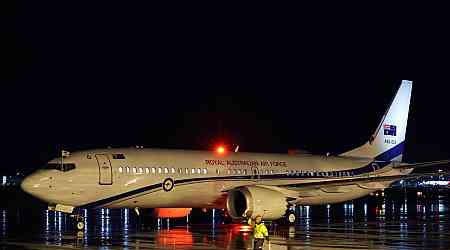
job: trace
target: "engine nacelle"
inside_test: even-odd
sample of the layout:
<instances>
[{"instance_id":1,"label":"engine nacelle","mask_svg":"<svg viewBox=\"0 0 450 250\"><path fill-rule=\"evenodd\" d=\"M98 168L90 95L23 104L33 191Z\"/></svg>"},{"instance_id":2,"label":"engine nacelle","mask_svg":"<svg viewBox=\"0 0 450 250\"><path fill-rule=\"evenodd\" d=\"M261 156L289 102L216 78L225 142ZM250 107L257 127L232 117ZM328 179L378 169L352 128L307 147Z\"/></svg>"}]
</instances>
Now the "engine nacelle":
<instances>
[{"instance_id":1,"label":"engine nacelle","mask_svg":"<svg viewBox=\"0 0 450 250\"><path fill-rule=\"evenodd\" d=\"M264 220L275 220L281 218L285 214L288 207L288 203L285 196L281 193L277 191L262 187L257 187L253 186L251 187L245 187L234 189L228 192L227 203L227 210L232 219L241 219L244 213L248 216L262 215Z\"/></svg>"}]
</instances>

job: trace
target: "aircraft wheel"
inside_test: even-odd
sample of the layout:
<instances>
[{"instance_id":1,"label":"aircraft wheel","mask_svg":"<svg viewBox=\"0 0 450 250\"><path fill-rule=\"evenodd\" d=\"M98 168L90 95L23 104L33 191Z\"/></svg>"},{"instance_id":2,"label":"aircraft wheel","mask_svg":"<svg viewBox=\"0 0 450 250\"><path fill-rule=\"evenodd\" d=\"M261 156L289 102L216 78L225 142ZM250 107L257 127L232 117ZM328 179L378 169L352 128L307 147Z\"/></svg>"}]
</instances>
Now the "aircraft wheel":
<instances>
[{"instance_id":1,"label":"aircraft wheel","mask_svg":"<svg viewBox=\"0 0 450 250\"><path fill-rule=\"evenodd\" d=\"M290 224L294 224L296 220L296 216L295 213L291 212L290 212L287 217L287 222Z\"/></svg>"},{"instance_id":2,"label":"aircraft wheel","mask_svg":"<svg viewBox=\"0 0 450 250\"><path fill-rule=\"evenodd\" d=\"M85 226L84 222L82 221L78 221L76 226L78 230L84 230Z\"/></svg>"}]
</instances>

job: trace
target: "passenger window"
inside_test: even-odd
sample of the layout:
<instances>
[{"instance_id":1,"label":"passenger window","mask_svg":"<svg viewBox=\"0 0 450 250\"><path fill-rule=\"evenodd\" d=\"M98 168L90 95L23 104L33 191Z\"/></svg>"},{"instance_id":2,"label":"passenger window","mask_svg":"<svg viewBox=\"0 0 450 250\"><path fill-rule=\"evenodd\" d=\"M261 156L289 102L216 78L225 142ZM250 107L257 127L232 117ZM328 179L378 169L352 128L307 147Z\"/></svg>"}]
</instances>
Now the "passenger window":
<instances>
[{"instance_id":1,"label":"passenger window","mask_svg":"<svg viewBox=\"0 0 450 250\"><path fill-rule=\"evenodd\" d=\"M137 172L136 167L133 167L133 173L136 173Z\"/></svg>"},{"instance_id":2,"label":"passenger window","mask_svg":"<svg viewBox=\"0 0 450 250\"><path fill-rule=\"evenodd\" d=\"M182 168L178 168L178 173L181 174L183 173L183 169Z\"/></svg>"},{"instance_id":3,"label":"passenger window","mask_svg":"<svg viewBox=\"0 0 450 250\"><path fill-rule=\"evenodd\" d=\"M161 174L162 172L162 168L160 167L158 167L158 173Z\"/></svg>"},{"instance_id":4,"label":"passenger window","mask_svg":"<svg viewBox=\"0 0 450 250\"><path fill-rule=\"evenodd\" d=\"M148 167L146 167L145 170L146 174L150 174L148 173L150 172Z\"/></svg>"},{"instance_id":5,"label":"passenger window","mask_svg":"<svg viewBox=\"0 0 450 250\"><path fill-rule=\"evenodd\" d=\"M166 175L169 171L168 168L164 168L164 172Z\"/></svg>"},{"instance_id":6,"label":"passenger window","mask_svg":"<svg viewBox=\"0 0 450 250\"><path fill-rule=\"evenodd\" d=\"M155 167L152 167L151 170L152 174L155 174L156 172L156 171Z\"/></svg>"},{"instance_id":7,"label":"passenger window","mask_svg":"<svg viewBox=\"0 0 450 250\"><path fill-rule=\"evenodd\" d=\"M201 174L201 169L199 167L197 170L197 174Z\"/></svg>"},{"instance_id":8,"label":"passenger window","mask_svg":"<svg viewBox=\"0 0 450 250\"><path fill-rule=\"evenodd\" d=\"M112 154L112 158L115 159L125 159L125 158L124 154Z\"/></svg>"},{"instance_id":9,"label":"passenger window","mask_svg":"<svg viewBox=\"0 0 450 250\"><path fill-rule=\"evenodd\" d=\"M218 169L216 169L216 174L219 175L220 174L220 170Z\"/></svg>"},{"instance_id":10,"label":"passenger window","mask_svg":"<svg viewBox=\"0 0 450 250\"><path fill-rule=\"evenodd\" d=\"M192 175L193 174L195 174L195 169L193 167L191 170Z\"/></svg>"},{"instance_id":11,"label":"passenger window","mask_svg":"<svg viewBox=\"0 0 450 250\"><path fill-rule=\"evenodd\" d=\"M203 170L203 174L207 175L205 174L207 174L207 169L205 167Z\"/></svg>"},{"instance_id":12,"label":"passenger window","mask_svg":"<svg viewBox=\"0 0 450 250\"><path fill-rule=\"evenodd\" d=\"M130 168L128 167L126 167L126 172L129 173L130 173Z\"/></svg>"},{"instance_id":13,"label":"passenger window","mask_svg":"<svg viewBox=\"0 0 450 250\"><path fill-rule=\"evenodd\" d=\"M185 168L185 172L188 176L189 173L189 169L187 168Z\"/></svg>"},{"instance_id":14,"label":"passenger window","mask_svg":"<svg viewBox=\"0 0 450 250\"><path fill-rule=\"evenodd\" d=\"M119 169L119 173L123 173L123 167L119 167L118 171Z\"/></svg>"},{"instance_id":15,"label":"passenger window","mask_svg":"<svg viewBox=\"0 0 450 250\"><path fill-rule=\"evenodd\" d=\"M229 168L227 171L228 176L229 175L231 174L231 170Z\"/></svg>"},{"instance_id":16,"label":"passenger window","mask_svg":"<svg viewBox=\"0 0 450 250\"><path fill-rule=\"evenodd\" d=\"M247 175L247 170L245 168L243 171L244 176L245 175Z\"/></svg>"},{"instance_id":17,"label":"passenger window","mask_svg":"<svg viewBox=\"0 0 450 250\"><path fill-rule=\"evenodd\" d=\"M237 171L237 174L241 174L241 170L239 168Z\"/></svg>"},{"instance_id":18,"label":"passenger window","mask_svg":"<svg viewBox=\"0 0 450 250\"><path fill-rule=\"evenodd\" d=\"M139 169L139 173L141 173L142 175L143 171L142 167L139 167L138 171Z\"/></svg>"},{"instance_id":19,"label":"passenger window","mask_svg":"<svg viewBox=\"0 0 450 250\"><path fill-rule=\"evenodd\" d=\"M173 168L171 168L171 173L174 174L175 174L175 169Z\"/></svg>"}]
</instances>

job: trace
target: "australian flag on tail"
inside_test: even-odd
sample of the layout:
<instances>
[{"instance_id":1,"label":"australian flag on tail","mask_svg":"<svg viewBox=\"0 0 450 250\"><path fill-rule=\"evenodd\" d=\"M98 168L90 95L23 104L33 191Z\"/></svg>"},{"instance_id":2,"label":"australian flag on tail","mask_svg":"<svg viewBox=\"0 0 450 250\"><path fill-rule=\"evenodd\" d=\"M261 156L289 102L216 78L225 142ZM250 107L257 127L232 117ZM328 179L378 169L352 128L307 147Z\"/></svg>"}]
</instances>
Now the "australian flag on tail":
<instances>
[{"instance_id":1,"label":"australian flag on tail","mask_svg":"<svg viewBox=\"0 0 450 250\"><path fill-rule=\"evenodd\" d=\"M384 135L396 136L396 128L398 128L394 125L389 125L385 124L384 127Z\"/></svg>"}]
</instances>

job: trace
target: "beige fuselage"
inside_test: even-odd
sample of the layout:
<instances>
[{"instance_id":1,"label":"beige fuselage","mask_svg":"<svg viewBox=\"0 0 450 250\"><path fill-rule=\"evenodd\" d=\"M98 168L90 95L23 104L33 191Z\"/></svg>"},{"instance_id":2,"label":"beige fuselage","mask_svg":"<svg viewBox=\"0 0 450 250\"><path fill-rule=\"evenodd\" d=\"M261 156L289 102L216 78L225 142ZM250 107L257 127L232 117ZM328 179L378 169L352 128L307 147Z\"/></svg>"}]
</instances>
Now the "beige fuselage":
<instances>
[{"instance_id":1,"label":"beige fuselage","mask_svg":"<svg viewBox=\"0 0 450 250\"><path fill-rule=\"evenodd\" d=\"M276 187L286 185L370 176L405 174L391 168L393 163L377 163L369 159L304 155L263 154L259 153L226 153L222 155L207 151L148 149L101 149L76 152L67 157L54 159L49 163L74 163L76 167L68 172L51 169L38 170L27 178L30 193L51 204L62 204L75 207L107 207L111 208L128 207L154 208L159 207L199 207L224 208L227 190L243 186L260 185ZM389 185L389 182L364 185L349 185L332 190L319 189L308 195L298 195L297 204L311 205L316 204L329 204L358 198Z\"/></svg>"}]
</instances>

